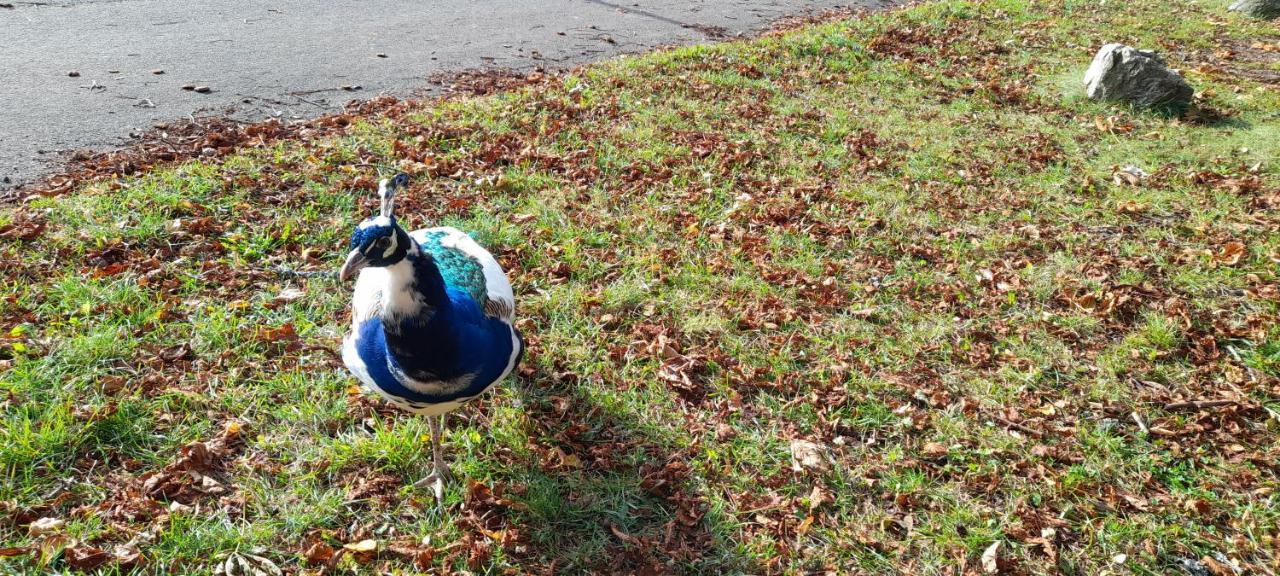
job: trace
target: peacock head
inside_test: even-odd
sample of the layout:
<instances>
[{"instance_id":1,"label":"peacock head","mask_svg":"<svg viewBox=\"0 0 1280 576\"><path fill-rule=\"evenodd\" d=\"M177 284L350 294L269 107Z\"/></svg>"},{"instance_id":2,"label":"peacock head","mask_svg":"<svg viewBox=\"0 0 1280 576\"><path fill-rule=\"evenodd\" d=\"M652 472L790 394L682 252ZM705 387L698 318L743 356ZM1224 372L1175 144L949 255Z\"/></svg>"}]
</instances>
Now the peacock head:
<instances>
[{"instance_id":1,"label":"peacock head","mask_svg":"<svg viewBox=\"0 0 1280 576\"><path fill-rule=\"evenodd\" d=\"M378 215L369 218L360 223L353 232L350 243L350 251L339 273L340 280L345 281L356 276L365 267L384 267L393 265L404 259L412 243L411 238L397 224L393 213L395 192L408 184L408 175L401 173L390 179L382 179L379 184L380 211Z\"/></svg>"}]
</instances>

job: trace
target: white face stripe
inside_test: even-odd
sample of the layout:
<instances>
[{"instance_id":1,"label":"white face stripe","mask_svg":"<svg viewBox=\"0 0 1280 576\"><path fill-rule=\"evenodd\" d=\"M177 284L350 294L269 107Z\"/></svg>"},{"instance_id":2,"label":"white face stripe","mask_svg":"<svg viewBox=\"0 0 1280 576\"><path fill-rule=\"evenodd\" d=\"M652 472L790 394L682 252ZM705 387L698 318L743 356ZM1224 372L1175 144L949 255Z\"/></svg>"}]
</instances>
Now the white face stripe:
<instances>
[{"instance_id":1,"label":"white face stripe","mask_svg":"<svg viewBox=\"0 0 1280 576\"><path fill-rule=\"evenodd\" d=\"M391 240L389 244L387 249L383 251L382 258L390 258L392 254L396 251L398 244L398 239L396 234L392 234L390 237Z\"/></svg>"}]
</instances>

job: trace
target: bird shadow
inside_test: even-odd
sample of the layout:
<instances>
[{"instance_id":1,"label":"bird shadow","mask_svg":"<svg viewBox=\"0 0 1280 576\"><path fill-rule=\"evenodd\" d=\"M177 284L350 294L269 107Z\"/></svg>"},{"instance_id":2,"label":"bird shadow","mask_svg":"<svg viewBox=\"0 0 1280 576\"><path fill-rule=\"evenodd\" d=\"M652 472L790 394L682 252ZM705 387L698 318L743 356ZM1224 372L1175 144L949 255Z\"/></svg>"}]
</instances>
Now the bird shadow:
<instances>
[{"instance_id":1,"label":"bird shadow","mask_svg":"<svg viewBox=\"0 0 1280 576\"><path fill-rule=\"evenodd\" d=\"M691 469L692 449L662 426L644 422L638 414L616 404L600 402L573 376L533 366L511 382L521 411L517 428L527 443L522 449L499 448L488 478L467 484L460 514L455 521L465 534L502 534L502 538L490 539L500 550L503 563L517 565L522 572L551 574L562 573L660 574L679 573L760 573L762 568L738 549L730 519L713 508ZM473 425L483 425L489 410L472 413Z\"/></svg>"}]
</instances>

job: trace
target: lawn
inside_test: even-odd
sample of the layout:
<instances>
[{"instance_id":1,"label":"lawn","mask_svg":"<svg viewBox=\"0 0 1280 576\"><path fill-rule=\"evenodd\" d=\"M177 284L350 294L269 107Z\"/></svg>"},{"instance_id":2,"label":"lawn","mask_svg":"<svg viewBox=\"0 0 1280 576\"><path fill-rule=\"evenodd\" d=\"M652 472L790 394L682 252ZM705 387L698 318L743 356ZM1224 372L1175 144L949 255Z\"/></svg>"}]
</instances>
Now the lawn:
<instances>
[{"instance_id":1,"label":"lawn","mask_svg":"<svg viewBox=\"0 0 1280 576\"><path fill-rule=\"evenodd\" d=\"M744 41L667 50L540 77L496 94L393 106L332 133L285 139L79 185L67 193L0 206L0 572L29 573L69 570L206 574L467 572L501 573L1186 574L1280 574L1280 27L1227 13L1225 1L1042 2L1031 0L943 0L897 10L810 24ZM352 288L324 275L290 276L276 269L337 270L353 225L376 209L375 180L399 169L414 175L397 208L407 228L446 224L472 232L510 271L529 352L518 376L450 418L445 441L456 477L442 501L409 486L429 471L428 424L361 395L337 355ZM1110 41L1159 50L1198 90L1196 106L1180 118L1087 101L1079 81L1095 50Z\"/></svg>"}]
</instances>

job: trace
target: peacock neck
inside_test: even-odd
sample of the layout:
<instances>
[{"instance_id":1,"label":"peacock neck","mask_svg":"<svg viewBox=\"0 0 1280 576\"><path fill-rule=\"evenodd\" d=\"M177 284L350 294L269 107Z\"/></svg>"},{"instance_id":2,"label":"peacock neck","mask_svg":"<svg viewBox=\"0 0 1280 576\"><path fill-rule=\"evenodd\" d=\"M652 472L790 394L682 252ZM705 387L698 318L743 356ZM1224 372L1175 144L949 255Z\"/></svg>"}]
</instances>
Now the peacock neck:
<instances>
[{"instance_id":1,"label":"peacock neck","mask_svg":"<svg viewBox=\"0 0 1280 576\"><path fill-rule=\"evenodd\" d=\"M387 268L389 278L384 297L383 318L384 324L401 324L407 321L420 325L450 304L448 299L443 278L433 259L414 244L403 259Z\"/></svg>"},{"instance_id":2,"label":"peacock neck","mask_svg":"<svg viewBox=\"0 0 1280 576\"><path fill-rule=\"evenodd\" d=\"M457 356L458 342L452 330L452 304L447 295L443 278L432 258L415 245L402 261L388 267L389 283L385 292L382 324L388 352L393 356L398 370L411 380L422 381L438 381L450 378L456 370L453 364Z\"/></svg>"}]
</instances>

